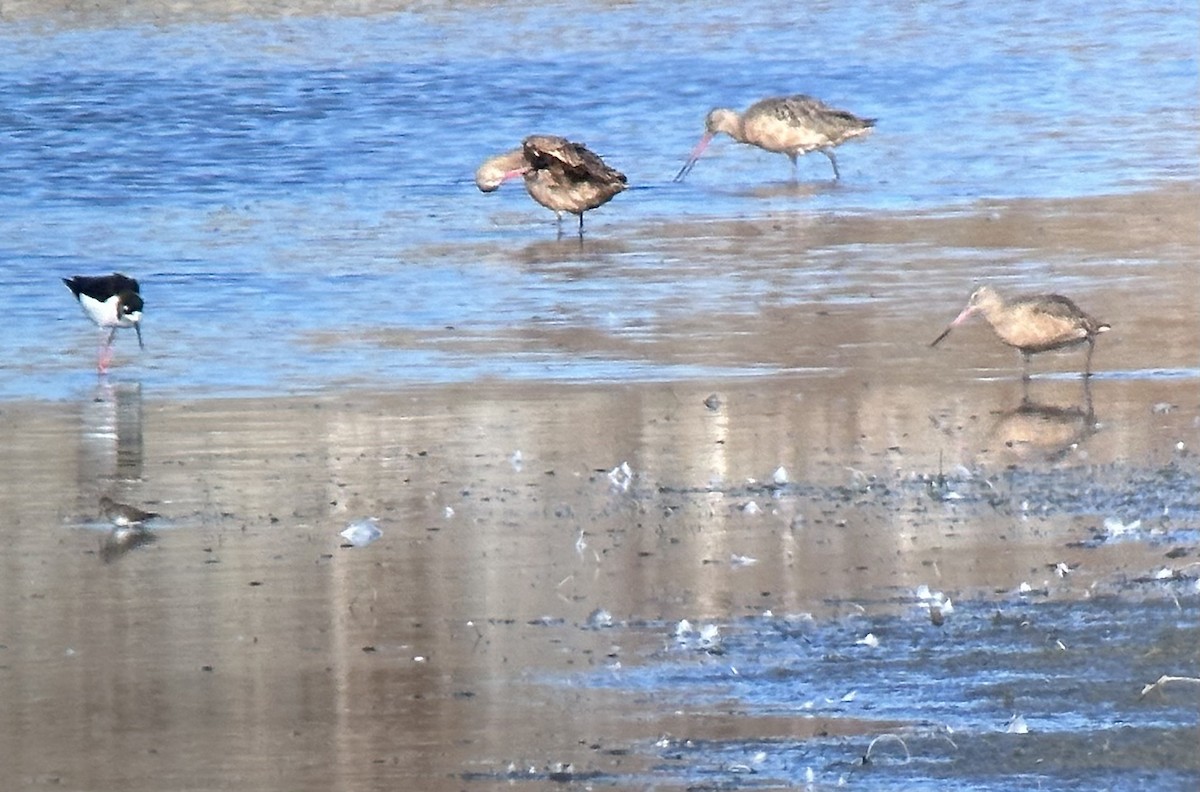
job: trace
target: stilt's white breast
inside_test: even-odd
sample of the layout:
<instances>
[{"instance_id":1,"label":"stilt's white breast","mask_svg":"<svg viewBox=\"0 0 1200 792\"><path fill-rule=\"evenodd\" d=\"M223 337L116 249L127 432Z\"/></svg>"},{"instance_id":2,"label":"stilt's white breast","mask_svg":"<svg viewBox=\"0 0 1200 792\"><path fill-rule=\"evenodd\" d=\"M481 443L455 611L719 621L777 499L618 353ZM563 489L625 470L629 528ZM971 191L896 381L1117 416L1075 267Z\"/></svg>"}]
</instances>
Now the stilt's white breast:
<instances>
[{"instance_id":1,"label":"stilt's white breast","mask_svg":"<svg viewBox=\"0 0 1200 792\"><path fill-rule=\"evenodd\" d=\"M122 317L118 316L119 297L114 295L102 302L83 293L79 293L78 299L81 306L90 319L100 327L130 327L134 325L131 316Z\"/></svg>"}]
</instances>

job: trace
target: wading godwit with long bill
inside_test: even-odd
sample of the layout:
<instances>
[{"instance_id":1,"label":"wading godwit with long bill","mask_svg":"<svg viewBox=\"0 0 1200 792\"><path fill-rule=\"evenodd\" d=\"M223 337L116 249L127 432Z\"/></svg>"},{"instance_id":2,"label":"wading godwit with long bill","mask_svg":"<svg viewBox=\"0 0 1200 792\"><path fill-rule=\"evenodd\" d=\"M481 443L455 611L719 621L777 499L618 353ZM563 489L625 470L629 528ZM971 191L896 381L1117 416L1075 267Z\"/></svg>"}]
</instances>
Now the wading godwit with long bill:
<instances>
[{"instance_id":1,"label":"wading godwit with long bill","mask_svg":"<svg viewBox=\"0 0 1200 792\"><path fill-rule=\"evenodd\" d=\"M1006 301L992 288L984 285L973 292L965 308L929 346L936 346L955 328L976 314L981 314L1002 342L1017 349L1022 355L1025 365L1024 377L1029 377L1028 368L1032 355L1084 343L1088 345L1084 376L1091 376L1090 366L1096 337L1110 329L1110 325L1099 321L1079 308L1072 300L1057 294L1040 294L1017 297Z\"/></svg>"},{"instance_id":2,"label":"wading godwit with long bill","mask_svg":"<svg viewBox=\"0 0 1200 792\"><path fill-rule=\"evenodd\" d=\"M822 151L832 163L835 181L841 179L833 148L848 140L869 134L877 119L864 118L847 111L831 107L820 100L806 95L766 98L754 103L741 114L725 107L710 110L705 120L705 132L674 180L683 181L715 136L724 133L741 143L753 145L770 152L786 154L791 159L794 176L798 157L812 151Z\"/></svg>"}]
</instances>

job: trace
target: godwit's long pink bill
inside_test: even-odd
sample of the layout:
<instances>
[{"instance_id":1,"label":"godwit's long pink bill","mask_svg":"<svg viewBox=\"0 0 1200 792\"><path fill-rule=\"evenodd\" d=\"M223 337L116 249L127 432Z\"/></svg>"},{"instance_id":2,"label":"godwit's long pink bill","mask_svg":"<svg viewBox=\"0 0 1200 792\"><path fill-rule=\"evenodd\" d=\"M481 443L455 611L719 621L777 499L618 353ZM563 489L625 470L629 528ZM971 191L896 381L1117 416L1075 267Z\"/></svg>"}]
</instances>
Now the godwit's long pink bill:
<instances>
[{"instance_id":1,"label":"godwit's long pink bill","mask_svg":"<svg viewBox=\"0 0 1200 792\"><path fill-rule=\"evenodd\" d=\"M692 150L684 164L674 178L673 181L680 182L693 170L699 159L714 137L714 134L706 131Z\"/></svg>"},{"instance_id":2,"label":"godwit's long pink bill","mask_svg":"<svg viewBox=\"0 0 1200 792\"><path fill-rule=\"evenodd\" d=\"M946 330L942 330L942 335L936 337L929 345L931 347L936 347L942 340L946 336L950 335L950 331L974 316L974 309L969 305L962 309L962 313L946 326Z\"/></svg>"}]
</instances>

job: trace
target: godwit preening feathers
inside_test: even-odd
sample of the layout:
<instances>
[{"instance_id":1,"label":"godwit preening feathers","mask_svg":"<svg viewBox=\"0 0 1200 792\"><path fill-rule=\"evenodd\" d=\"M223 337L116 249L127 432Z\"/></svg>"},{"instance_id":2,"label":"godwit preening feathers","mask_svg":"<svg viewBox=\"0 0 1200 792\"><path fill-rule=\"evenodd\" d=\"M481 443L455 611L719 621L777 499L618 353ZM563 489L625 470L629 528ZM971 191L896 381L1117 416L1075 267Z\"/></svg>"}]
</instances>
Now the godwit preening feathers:
<instances>
[{"instance_id":1,"label":"godwit preening feathers","mask_svg":"<svg viewBox=\"0 0 1200 792\"><path fill-rule=\"evenodd\" d=\"M555 212L560 222L564 211L579 216L579 230L582 235L584 212L602 206L626 188L626 176L610 167L598 156L583 145L557 136L532 135L525 138L520 148L487 160L476 171L475 182L482 192L492 192L508 179L522 176L528 193L536 202Z\"/></svg>"},{"instance_id":2,"label":"godwit preening feathers","mask_svg":"<svg viewBox=\"0 0 1200 792\"><path fill-rule=\"evenodd\" d=\"M144 304L140 294L139 284L136 280L119 273L102 276L78 276L62 279L90 319L99 327L110 330L99 352L98 371L105 372L112 358L111 346L118 329L133 327L136 331L140 348L144 348L140 328Z\"/></svg>"},{"instance_id":3,"label":"godwit preening feathers","mask_svg":"<svg viewBox=\"0 0 1200 792\"><path fill-rule=\"evenodd\" d=\"M1027 377L1030 358L1034 354L1063 348L1086 342L1088 346L1084 375L1090 377L1090 364L1096 336L1110 329L1110 325L1100 322L1082 310L1071 299L1055 294L1029 295L1006 301L992 288L984 286L977 289L970 297L968 304L958 316L930 345L935 346L948 335L950 331L977 313L982 315L1004 343L1019 350L1024 359Z\"/></svg>"},{"instance_id":4,"label":"godwit preening feathers","mask_svg":"<svg viewBox=\"0 0 1200 792\"><path fill-rule=\"evenodd\" d=\"M805 95L795 95L787 97L770 97L756 102L740 115L734 110L719 108L710 111L705 120L706 131L675 178L679 182L688 174L713 138L720 133L727 134L739 142L754 145L771 152L787 154L791 160L794 172L798 156L817 150L825 154L832 164L835 179L841 179L833 149L845 141L869 133L875 124L875 119L862 118L848 111L833 108L818 99Z\"/></svg>"}]
</instances>

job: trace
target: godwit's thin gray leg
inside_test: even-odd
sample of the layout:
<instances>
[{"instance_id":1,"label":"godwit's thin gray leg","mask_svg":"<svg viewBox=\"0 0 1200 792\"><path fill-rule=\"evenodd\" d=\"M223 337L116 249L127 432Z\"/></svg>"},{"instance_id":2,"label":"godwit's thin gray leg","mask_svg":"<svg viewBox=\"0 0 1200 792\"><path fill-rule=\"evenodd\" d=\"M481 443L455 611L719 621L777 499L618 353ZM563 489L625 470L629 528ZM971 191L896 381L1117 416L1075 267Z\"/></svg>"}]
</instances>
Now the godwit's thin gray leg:
<instances>
[{"instance_id":1,"label":"godwit's thin gray leg","mask_svg":"<svg viewBox=\"0 0 1200 792\"><path fill-rule=\"evenodd\" d=\"M832 164L835 178L835 180L840 180L840 173L835 156L832 150L827 148L818 149L827 156Z\"/></svg>"}]
</instances>

